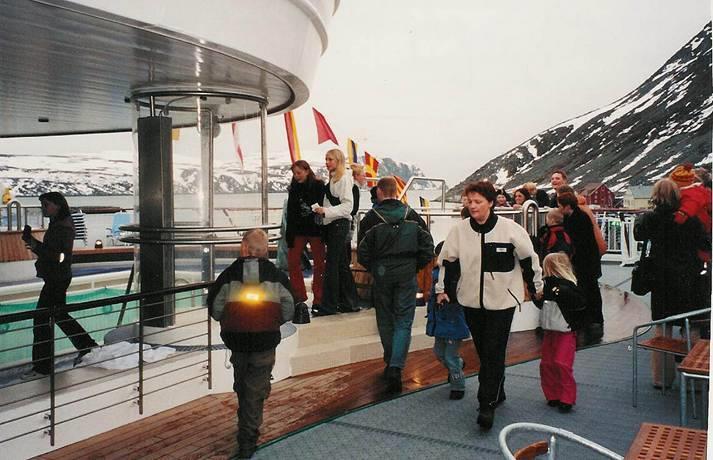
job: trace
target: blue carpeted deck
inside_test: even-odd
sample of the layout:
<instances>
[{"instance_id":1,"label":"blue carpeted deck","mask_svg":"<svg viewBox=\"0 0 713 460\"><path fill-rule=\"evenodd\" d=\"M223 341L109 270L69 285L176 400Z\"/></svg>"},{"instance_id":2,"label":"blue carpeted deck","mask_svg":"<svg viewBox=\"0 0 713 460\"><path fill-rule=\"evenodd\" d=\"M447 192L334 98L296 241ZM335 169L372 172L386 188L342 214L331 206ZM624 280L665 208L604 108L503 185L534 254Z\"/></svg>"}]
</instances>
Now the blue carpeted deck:
<instances>
[{"instance_id":1,"label":"blue carpeted deck","mask_svg":"<svg viewBox=\"0 0 713 460\"><path fill-rule=\"evenodd\" d=\"M571 413L563 414L545 404L539 382L539 359L507 368L506 387L507 401L496 411L495 424L490 432L482 434L477 425L477 376L467 380L466 398L460 401L448 400L449 386L441 385L359 410L274 442L258 450L256 458L271 459L284 458L337 459L447 458L451 459L502 458L497 441L499 430L512 422L535 422L567 429L624 455L643 421L678 425L678 396L677 386L664 397L650 385L649 352L641 352L639 407L634 409L631 404L631 380L632 359L629 340L583 350L576 355L575 374L578 385L578 402ZM567 453L562 458L593 458L592 452L562 441L562 454ZM535 440L536 435L512 436L511 446L523 446ZM698 427L699 421L691 420L692 426Z\"/></svg>"}]
</instances>

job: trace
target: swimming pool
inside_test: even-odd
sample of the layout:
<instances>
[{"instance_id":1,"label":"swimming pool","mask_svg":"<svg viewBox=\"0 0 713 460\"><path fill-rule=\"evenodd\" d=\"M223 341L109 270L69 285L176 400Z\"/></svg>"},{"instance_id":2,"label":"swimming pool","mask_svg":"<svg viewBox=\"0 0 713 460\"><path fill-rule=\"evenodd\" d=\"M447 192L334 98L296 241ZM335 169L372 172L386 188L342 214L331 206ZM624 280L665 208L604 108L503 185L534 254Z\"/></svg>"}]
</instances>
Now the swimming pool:
<instances>
[{"instance_id":1,"label":"swimming pool","mask_svg":"<svg viewBox=\"0 0 713 460\"><path fill-rule=\"evenodd\" d=\"M9 324L0 324L0 368L12 363L31 360L31 346L33 341L32 320L28 320ZM99 344L103 343L105 334L117 325L122 306L121 302L73 313L72 315ZM124 294L124 289L106 287L77 293L68 293L67 298L67 304L84 302L120 296ZM0 302L0 314L6 314L36 309L37 298L20 302ZM60 329L55 327L56 339L55 354L75 350L70 340L66 338ZM185 310L196 306L190 292L176 295L176 311ZM138 301L127 303L122 324L128 324L138 320Z\"/></svg>"}]
</instances>

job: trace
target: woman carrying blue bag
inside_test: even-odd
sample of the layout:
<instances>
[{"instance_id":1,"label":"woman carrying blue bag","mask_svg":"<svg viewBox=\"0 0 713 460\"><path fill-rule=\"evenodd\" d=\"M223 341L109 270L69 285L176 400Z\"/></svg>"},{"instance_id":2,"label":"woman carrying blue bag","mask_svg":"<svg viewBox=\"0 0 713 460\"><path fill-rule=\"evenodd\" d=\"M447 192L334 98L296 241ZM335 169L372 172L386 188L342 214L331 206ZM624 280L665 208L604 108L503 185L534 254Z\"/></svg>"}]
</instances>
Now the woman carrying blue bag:
<instances>
[{"instance_id":1,"label":"woman carrying blue bag","mask_svg":"<svg viewBox=\"0 0 713 460\"><path fill-rule=\"evenodd\" d=\"M436 304L435 284L438 280L440 267L436 266L433 271L433 284L427 308L427 317L426 334L435 338L433 351L439 361L445 366L449 373L448 379L451 389L449 399L454 400L463 399L465 391L464 369L465 365L459 351L462 340L467 339L470 335L465 319L463 307L456 302ZM449 295L449 299L456 299L455 293L460 273L460 266L458 260L454 262L444 261L443 269L445 270L445 290ZM443 241L434 248L437 259L443 245Z\"/></svg>"}]
</instances>

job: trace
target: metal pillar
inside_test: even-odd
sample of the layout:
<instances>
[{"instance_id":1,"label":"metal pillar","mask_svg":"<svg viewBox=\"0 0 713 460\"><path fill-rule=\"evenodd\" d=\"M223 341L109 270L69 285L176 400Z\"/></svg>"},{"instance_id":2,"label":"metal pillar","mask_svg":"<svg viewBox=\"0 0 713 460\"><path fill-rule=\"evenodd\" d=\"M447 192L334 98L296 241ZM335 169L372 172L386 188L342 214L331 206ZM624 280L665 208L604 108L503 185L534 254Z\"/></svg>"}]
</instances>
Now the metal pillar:
<instances>
[{"instance_id":1,"label":"metal pillar","mask_svg":"<svg viewBox=\"0 0 713 460\"><path fill-rule=\"evenodd\" d=\"M214 136L215 122L213 112L208 109L202 109L199 97L197 100L198 112L198 124L200 133L201 145L200 195L200 219L201 225L211 228L214 227L214 217L213 213L214 205L214 183L213 179L214 165ZM213 245L203 245L201 249L201 281L213 281L215 276L214 271L214 249Z\"/></svg>"},{"instance_id":2,"label":"metal pillar","mask_svg":"<svg viewBox=\"0 0 713 460\"><path fill-rule=\"evenodd\" d=\"M266 103L260 103L260 118L261 140L261 197L262 219L262 225L268 224L268 170L266 132L267 106Z\"/></svg>"},{"instance_id":3,"label":"metal pillar","mask_svg":"<svg viewBox=\"0 0 713 460\"><path fill-rule=\"evenodd\" d=\"M173 122L170 117L150 116L137 119L138 148L139 204L140 226L148 228L174 227L172 147L171 131ZM147 244L140 247L139 262L140 287L143 292L152 292L175 286L175 251L173 245L155 245ZM149 296L141 302L147 326L164 327L173 325L175 308L173 295L167 296ZM157 235L149 231L141 233L141 239L155 239Z\"/></svg>"}]
</instances>

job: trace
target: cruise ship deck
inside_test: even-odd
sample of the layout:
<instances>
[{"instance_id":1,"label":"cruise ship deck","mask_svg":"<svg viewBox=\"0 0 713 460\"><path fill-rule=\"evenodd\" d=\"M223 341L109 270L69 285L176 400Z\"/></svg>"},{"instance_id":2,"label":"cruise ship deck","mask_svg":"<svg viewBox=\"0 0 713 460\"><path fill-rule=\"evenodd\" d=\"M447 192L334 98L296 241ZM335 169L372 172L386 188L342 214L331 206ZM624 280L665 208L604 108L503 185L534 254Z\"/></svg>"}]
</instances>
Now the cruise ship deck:
<instances>
[{"instance_id":1,"label":"cruise ship deck","mask_svg":"<svg viewBox=\"0 0 713 460\"><path fill-rule=\"evenodd\" d=\"M462 401L447 401L446 373L429 349L411 351L403 374L404 392L397 399L387 395L382 378L383 361L372 359L290 377L275 383L266 405L257 458L415 458L421 448L434 455L452 458L502 458L497 449L497 430L509 423L528 421L552 424L572 431L623 454L643 422L676 424L678 415L678 390L662 395L651 386L648 352L640 355L640 387L638 408L631 407L631 335L633 328L649 315L648 298L629 294L630 268L604 263L603 289L620 292L625 304L613 305L610 295L605 295L605 335L603 343L579 349L575 364L575 375L580 386L578 404L572 413L565 415L546 411L537 373L540 341L534 331L512 332L508 347L506 392L509 398L496 413L496 425L490 434L480 433L475 423L478 358L470 340L461 347L468 377L466 398ZM228 458L235 447L237 402L233 392L207 396L38 457L44 459L83 458L166 458L179 459ZM421 417L433 417L433 422L446 427L432 432L427 419L416 424L412 418L417 414ZM689 427L706 427L708 414L699 414L697 420L689 420ZM338 315L341 321L358 321L357 316L368 316L372 313L368 310L355 315ZM365 446L372 440L384 443L386 450ZM314 327L328 318L315 318L306 328ZM618 427L614 432L609 425L615 420ZM417 316L426 309L418 308Z\"/></svg>"}]
</instances>

